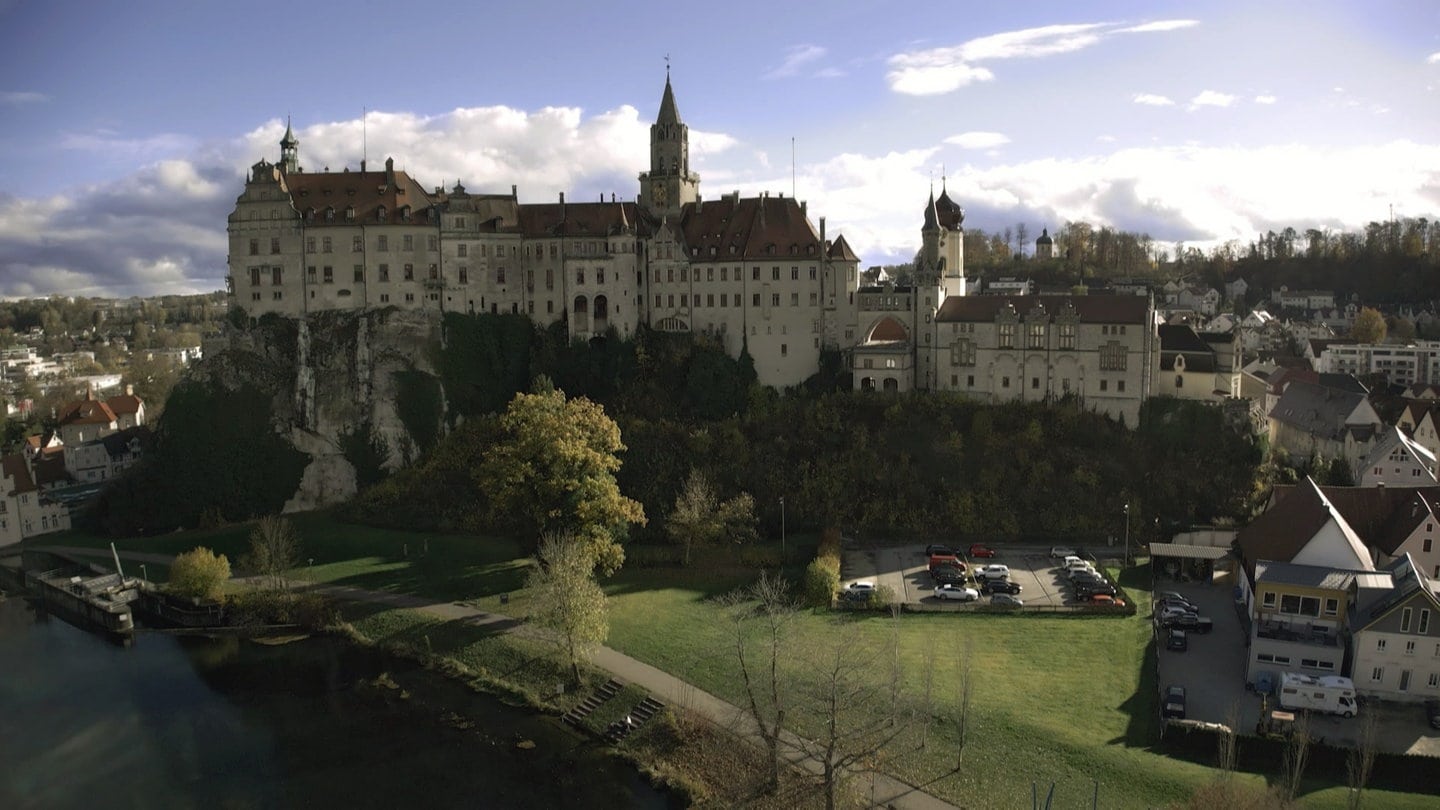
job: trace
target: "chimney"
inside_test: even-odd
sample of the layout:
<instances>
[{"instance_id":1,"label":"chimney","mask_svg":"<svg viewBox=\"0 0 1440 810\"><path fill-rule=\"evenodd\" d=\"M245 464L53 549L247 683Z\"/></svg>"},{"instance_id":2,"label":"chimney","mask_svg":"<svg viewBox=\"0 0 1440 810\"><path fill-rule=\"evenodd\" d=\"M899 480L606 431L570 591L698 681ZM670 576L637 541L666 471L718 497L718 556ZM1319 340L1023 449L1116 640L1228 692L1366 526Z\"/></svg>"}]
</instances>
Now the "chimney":
<instances>
[{"instance_id":1,"label":"chimney","mask_svg":"<svg viewBox=\"0 0 1440 810\"><path fill-rule=\"evenodd\" d=\"M126 384L124 390L126 396L134 396L134 388L133 384Z\"/></svg>"},{"instance_id":2,"label":"chimney","mask_svg":"<svg viewBox=\"0 0 1440 810\"><path fill-rule=\"evenodd\" d=\"M518 197L517 185L512 184L511 193L512 199L517 199Z\"/></svg>"},{"instance_id":3,"label":"chimney","mask_svg":"<svg viewBox=\"0 0 1440 810\"><path fill-rule=\"evenodd\" d=\"M366 172L367 162L363 157L360 166L360 172Z\"/></svg>"},{"instance_id":4,"label":"chimney","mask_svg":"<svg viewBox=\"0 0 1440 810\"><path fill-rule=\"evenodd\" d=\"M822 245L828 244L826 240L826 220L823 216L819 218L819 224L820 240Z\"/></svg>"}]
</instances>

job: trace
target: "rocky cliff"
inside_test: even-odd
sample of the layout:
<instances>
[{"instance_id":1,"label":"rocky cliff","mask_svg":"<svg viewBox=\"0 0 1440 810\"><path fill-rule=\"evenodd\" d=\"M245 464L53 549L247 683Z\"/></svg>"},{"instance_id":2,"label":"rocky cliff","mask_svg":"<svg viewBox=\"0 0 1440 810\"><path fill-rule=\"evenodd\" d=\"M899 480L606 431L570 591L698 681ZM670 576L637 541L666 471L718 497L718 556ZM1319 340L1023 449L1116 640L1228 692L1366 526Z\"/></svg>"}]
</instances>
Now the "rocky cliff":
<instances>
[{"instance_id":1,"label":"rocky cliff","mask_svg":"<svg viewBox=\"0 0 1440 810\"><path fill-rule=\"evenodd\" d=\"M211 389L234 392L249 386L261 390L271 401L271 422L276 432L309 458L298 488L283 508L286 512L307 510L344 501L356 493L357 473L353 454L346 454L357 438L380 451L384 468L392 470L413 460L425 437L440 431L444 402L435 367L442 339L440 318L420 312L387 309L358 312L320 312L299 321L271 316L246 329L232 329L221 349L190 370L190 379Z\"/></svg>"}]
</instances>

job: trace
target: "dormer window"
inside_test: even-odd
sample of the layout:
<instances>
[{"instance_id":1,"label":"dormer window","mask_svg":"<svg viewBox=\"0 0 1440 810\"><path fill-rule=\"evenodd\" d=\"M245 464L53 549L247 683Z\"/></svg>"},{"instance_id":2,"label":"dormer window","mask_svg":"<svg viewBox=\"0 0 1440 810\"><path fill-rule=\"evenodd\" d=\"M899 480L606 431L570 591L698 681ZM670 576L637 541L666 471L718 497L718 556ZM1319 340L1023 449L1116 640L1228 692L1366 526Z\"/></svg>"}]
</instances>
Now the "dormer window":
<instances>
[{"instance_id":1,"label":"dormer window","mask_svg":"<svg viewBox=\"0 0 1440 810\"><path fill-rule=\"evenodd\" d=\"M305 222L313 222L315 212L313 208L307 208L305 214Z\"/></svg>"},{"instance_id":2,"label":"dormer window","mask_svg":"<svg viewBox=\"0 0 1440 810\"><path fill-rule=\"evenodd\" d=\"M354 221L355 217L355 210L353 206L349 206L346 210L346 221Z\"/></svg>"},{"instance_id":3,"label":"dormer window","mask_svg":"<svg viewBox=\"0 0 1440 810\"><path fill-rule=\"evenodd\" d=\"M376 213L377 221L381 222L385 222L387 217L387 211L384 205L378 207Z\"/></svg>"},{"instance_id":4,"label":"dormer window","mask_svg":"<svg viewBox=\"0 0 1440 810\"><path fill-rule=\"evenodd\" d=\"M411 210L409 205L401 207L400 214L402 221L411 222Z\"/></svg>"},{"instance_id":5,"label":"dormer window","mask_svg":"<svg viewBox=\"0 0 1440 810\"><path fill-rule=\"evenodd\" d=\"M333 207L327 207L325 214L325 218L326 222L333 222L335 214Z\"/></svg>"}]
</instances>

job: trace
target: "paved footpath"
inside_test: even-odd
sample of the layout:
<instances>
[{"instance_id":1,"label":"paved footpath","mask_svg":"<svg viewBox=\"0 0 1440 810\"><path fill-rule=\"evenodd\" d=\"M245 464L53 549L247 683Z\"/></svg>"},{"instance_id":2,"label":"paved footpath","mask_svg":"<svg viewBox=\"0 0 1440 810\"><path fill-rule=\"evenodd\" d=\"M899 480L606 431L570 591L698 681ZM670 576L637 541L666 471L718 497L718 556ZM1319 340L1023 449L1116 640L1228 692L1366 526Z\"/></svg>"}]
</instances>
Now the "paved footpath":
<instances>
[{"instance_id":1,"label":"paved footpath","mask_svg":"<svg viewBox=\"0 0 1440 810\"><path fill-rule=\"evenodd\" d=\"M592 662L621 681L636 684L670 705L683 707L763 747L763 742L753 718L739 708L672 675L611 648L602 646L592 654ZM437 618L508 632L526 633L528 629L524 622L513 617L490 613L462 604L438 601L425 597L362 589L349 586L292 581L291 586L312 590L337 599L415 610ZM874 796L873 805L901 810L954 810L955 806L918 788L882 773L861 770L861 785ZM823 772L822 761L807 754L802 739L788 732L783 738L782 754L789 763L817 775ZM36 549L80 556L110 557L108 549L55 546L44 546ZM170 555L121 551L122 560L168 564L174 560Z\"/></svg>"}]
</instances>

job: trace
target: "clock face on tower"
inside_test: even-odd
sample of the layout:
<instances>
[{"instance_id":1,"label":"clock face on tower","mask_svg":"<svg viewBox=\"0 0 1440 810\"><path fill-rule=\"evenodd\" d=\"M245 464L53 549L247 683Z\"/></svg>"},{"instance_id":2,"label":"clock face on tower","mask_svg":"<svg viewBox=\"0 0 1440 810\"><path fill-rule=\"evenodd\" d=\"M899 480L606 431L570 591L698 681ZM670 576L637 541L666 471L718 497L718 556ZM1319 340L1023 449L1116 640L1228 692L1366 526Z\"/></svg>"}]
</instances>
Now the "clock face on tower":
<instances>
[{"instance_id":1,"label":"clock face on tower","mask_svg":"<svg viewBox=\"0 0 1440 810\"><path fill-rule=\"evenodd\" d=\"M662 181L653 181L651 188L651 198L654 204L658 207L664 207L668 205L668 190L666 184Z\"/></svg>"}]
</instances>

